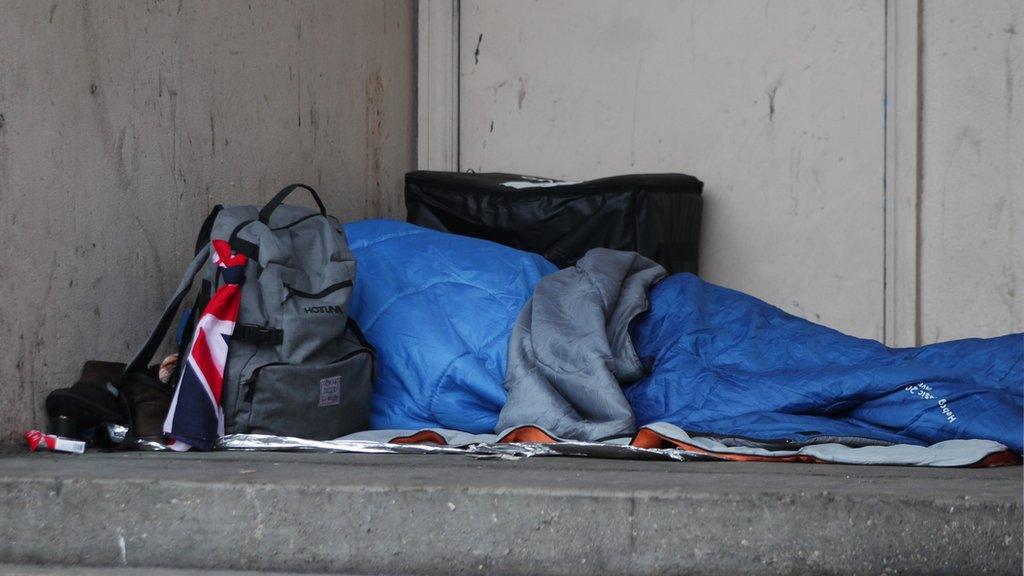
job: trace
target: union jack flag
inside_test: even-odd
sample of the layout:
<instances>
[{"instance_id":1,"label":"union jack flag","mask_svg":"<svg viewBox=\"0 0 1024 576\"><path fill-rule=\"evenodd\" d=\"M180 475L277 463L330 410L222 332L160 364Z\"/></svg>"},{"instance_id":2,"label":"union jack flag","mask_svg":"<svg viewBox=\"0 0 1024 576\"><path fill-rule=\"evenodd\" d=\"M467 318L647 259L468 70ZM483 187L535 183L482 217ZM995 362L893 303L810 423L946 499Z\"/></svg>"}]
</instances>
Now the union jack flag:
<instances>
[{"instance_id":1,"label":"union jack flag","mask_svg":"<svg viewBox=\"0 0 1024 576\"><path fill-rule=\"evenodd\" d=\"M242 254L234 254L227 241L216 239L212 241L211 259L221 270L222 285L214 294L200 315L194 331L194 336L184 360L175 392L163 428L163 433L171 438L170 448L181 451L194 447L201 450L212 450L219 437L224 435L224 418L221 402L222 383L230 340L234 330L241 300L241 289L247 257Z\"/></svg>"}]
</instances>

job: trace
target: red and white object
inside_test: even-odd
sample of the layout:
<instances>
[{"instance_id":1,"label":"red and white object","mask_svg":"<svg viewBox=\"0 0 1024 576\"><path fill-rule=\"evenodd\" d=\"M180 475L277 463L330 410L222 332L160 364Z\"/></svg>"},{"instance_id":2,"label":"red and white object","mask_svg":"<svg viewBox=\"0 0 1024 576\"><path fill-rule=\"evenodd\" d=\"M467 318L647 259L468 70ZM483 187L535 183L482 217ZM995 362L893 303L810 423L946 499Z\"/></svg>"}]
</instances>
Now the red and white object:
<instances>
[{"instance_id":1,"label":"red and white object","mask_svg":"<svg viewBox=\"0 0 1024 576\"><path fill-rule=\"evenodd\" d=\"M218 438L224 435L224 415L220 404L224 372L230 340L233 333L241 301L241 288L248 256L234 253L228 242L215 238L211 243L211 257L220 269L223 285L217 289L199 318L191 345L186 356L170 407L163 426L164 434L174 441L167 444L172 450L184 451L193 446L203 450L212 450Z\"/></svg>"},{"instance_id":2,"label":"red and white object","mask_svg":"<svg viewBox=\"0 0 1024 576\"><path fill-rule=\"evenodd\" d=\"M41 449L58 452L81 454L85 452L85 442L70 439L50 434L44 434L38 430L29 430L24 435L28 444L30 451L35 451Z\"/></svg>"}]
</instances>

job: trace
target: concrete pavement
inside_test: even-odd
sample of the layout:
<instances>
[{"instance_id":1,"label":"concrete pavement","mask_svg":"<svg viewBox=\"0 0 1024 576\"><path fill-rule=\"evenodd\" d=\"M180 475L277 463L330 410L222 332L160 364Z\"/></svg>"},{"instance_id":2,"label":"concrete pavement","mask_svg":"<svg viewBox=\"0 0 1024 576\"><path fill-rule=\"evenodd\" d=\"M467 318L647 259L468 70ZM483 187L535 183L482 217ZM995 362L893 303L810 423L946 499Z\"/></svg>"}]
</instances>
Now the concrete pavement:
<instances>
[{"instance_id":1,"label":"concrete pavement","mask_svg":"<svg viewBox=\"0 0 1024 576\"><path fill-rule=\"evenodd\" d=\"M925 469L792 464L701 462L684 463L540 457L515 461L477 460L463 456L369 455L232 452L207 454L118 453L75 456L40 454L0 456L0 563L317 572L440 574L610 574L967 573L1020 574L1022 558L1022 468L972 469Z\"/></svg>"},{"instance_id":2,"label":"concrete pavement","mask_svg":"<svg viewBox=\"0 0 1024 576\"><path fill-rule=\"evenodd\" d=\"M0 576L297 576L302 573L306 576L317 576L316 574L304 573L265 572L222 570L156 568L121 568L99 567L70 567L50 565L41 566L37 565L26 565L0 564Z\"/></svg>"}]
</instances>

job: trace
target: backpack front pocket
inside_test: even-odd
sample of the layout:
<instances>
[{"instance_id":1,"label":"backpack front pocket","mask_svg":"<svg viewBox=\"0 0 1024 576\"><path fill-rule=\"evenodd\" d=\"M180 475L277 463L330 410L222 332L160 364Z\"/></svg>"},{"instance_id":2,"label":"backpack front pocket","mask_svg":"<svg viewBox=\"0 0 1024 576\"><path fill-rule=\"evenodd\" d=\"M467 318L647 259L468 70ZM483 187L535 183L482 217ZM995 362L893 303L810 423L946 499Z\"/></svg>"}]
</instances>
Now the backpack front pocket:
<instances>
[{"instance_id":1,"label":"backpack front pocket","mask_svg":"<svg viewBox=\"0 0 1024 576\"><path fill-rule=\"evenodd\" d=\"M322 359L336 357L340 350L340 339L345 330L347 317L347 303L354 284L351 279L335 282L314 292L305 290L284 283L285 297L282 322L284 331L282 345L282 357L293 363L300 363L315 358Z\"/></svg>"},{"instance_id":2,"label":"backpack front pocket","mask_svg":"<svg viewBox=\"0 0 1024 576\"><path fill-rule=\"evenodd\" d=\"M270 364L259 369L250 383L251 408L248 433L287 436L318 440L328 440L368 428L372 390L372 353L367 348L356 348L332 363L320 365Z\"/></svg>"}]
</instances>

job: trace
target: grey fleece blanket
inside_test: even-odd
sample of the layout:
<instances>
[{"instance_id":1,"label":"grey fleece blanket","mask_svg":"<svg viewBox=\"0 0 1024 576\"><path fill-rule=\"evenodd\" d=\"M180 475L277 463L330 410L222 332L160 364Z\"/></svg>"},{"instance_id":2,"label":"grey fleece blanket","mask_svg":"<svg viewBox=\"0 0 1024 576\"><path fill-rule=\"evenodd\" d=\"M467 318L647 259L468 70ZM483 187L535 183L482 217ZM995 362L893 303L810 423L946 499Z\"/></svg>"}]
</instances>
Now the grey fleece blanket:
<instances>
[{"instance_id":1,"label":"grey fleece blanket","mask_svg":"<svg viewBox=\"0 0 1024 576\"><path fill-rule=\"evenodd\" d=\"M508 399L500 414L496 431L523 425L536 425L563 439L593 441L631 434L635 431L634 414L620 387L642 378L645 369L633 346L629 332L632 321L649 308L648 289L667 275L664 268L639 254L598 248L591 250L573 267L561 270L542 279L536 287L532 298L519 313L510 339L508 361L504 386L508 392Z\"/></svg>"}]
</instances>

